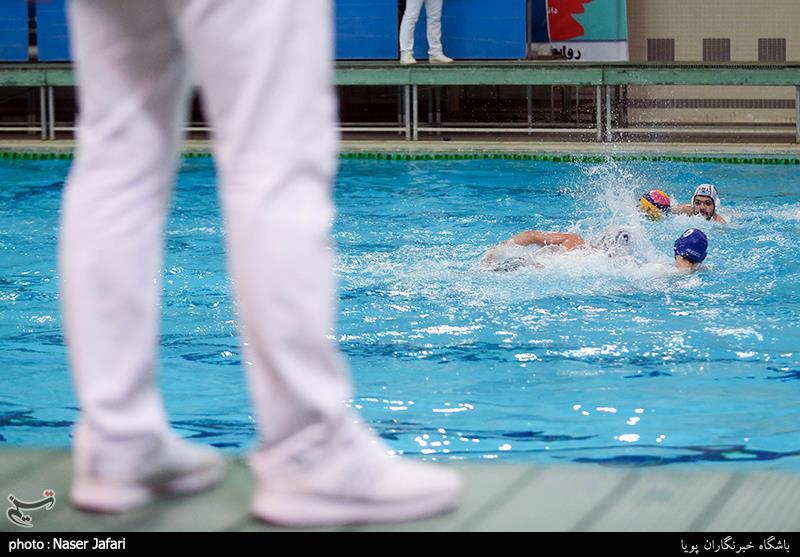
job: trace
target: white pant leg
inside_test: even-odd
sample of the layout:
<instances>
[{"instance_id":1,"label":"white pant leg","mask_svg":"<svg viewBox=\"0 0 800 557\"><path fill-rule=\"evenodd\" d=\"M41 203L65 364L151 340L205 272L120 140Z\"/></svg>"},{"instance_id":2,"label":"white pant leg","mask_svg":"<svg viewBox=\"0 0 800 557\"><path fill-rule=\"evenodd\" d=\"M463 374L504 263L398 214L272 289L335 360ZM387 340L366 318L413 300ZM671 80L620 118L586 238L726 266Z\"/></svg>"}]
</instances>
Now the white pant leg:
<instances>
[{"instance_id":1,"label":"white pant leg","mask_svg":"<svg viewBox=\"0 0 800 557\"><path fill-rule=\"evenodd\" d=\"M334 212L329 188L337 165L336 101L332 84L332 17L330 0L272 0L254 3L250 0L191 0L175 3L183 43L203 92L206 111L214 128L214 143L227 235L227 246L243 340L243 357L264 451L282 461L301 454L308 459L316 447L323 454L350 416L342 402L353 395L349 375L332 340L335 303L334 255L329 243Z\"/></svg>"},{"instance_id":2,"label":"white pant leg","mask_svg":"<svg viewBox=\"0 0 800 557\"><path fill-rule=\"evenodd\" d=\"M407 0L406 5L399 32L399 41L401 53L413 53L414 47L414 36L415 28L424 0Z\"/></svg>"},{"instance_id":3,"label":"white pant leg","mask_svg":"<svg viewBox=\"0 0 800 557\"><path fill-rule=\"evenodd\" d=\"M77 135L77 153L64 194L59 259L65 332L71 366L81 410L76 436L76 458L90 459L96 471L109 470L122 474L132 455L139 454L157 438L168 433L169 426L155 382L163 228L179 146L181 124L188 90L185 67L179 46L161 0L71 0L69 10L73 54L76 61L80 114Z\"/></svg>"},{"instance_id":4,"label":"white pant leg","mask_svg":"<svg viewBox=\"0 0 800 557\"><path fill-rule=\"evenodd\" d=\"M427 27L428 52L429 56L435 56L443 53L441 38L441 20L443 0L425 0Z\"/></svg>"}]
</instances>

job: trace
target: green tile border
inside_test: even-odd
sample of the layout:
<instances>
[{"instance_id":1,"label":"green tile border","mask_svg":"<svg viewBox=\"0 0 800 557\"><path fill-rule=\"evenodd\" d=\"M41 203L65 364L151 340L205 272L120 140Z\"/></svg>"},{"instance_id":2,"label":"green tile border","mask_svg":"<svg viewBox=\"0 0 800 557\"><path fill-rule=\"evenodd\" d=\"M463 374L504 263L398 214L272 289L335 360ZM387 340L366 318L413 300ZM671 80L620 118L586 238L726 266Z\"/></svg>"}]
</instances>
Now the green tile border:
<instances>
[{"instance_id":1,"label":"green tile border","mask_svg":"<svg viewBox=\"0 0 800 557\"><path fill-rule=\"evenodd\" d=\"M800 157L784 157L728 155L664 155L642 154L552 154L528 153L496 153L488 152L466 153L427 153L405 152L347 152L339 154L341 159L391 160L410 161L439 160L484 160L488 159L507 160L523 160L557 162L596 163L606 162L610 160L617 161L685 162L704 163L748 164L777 164L800 165Z\"/></svg>"},{"instance_id":2,"label":"green tile border","mask_svg":"<svg viewBox=\"0 0 800 557\"><path fill-rule=\"evenodd\" d=\"M73 153L65 151L28 151L24 150L18 151L0 150L0 159L33 160L71 159L73 158Z\"/></svg>"},{"instance_id":3,"label":"green tile border","mask_svg":"<svg viewBox=\"0 0 800 557\"><path fill-rule=\"evenodd\" d=\"M449 153L427 152L411 152L352 151L340 153L339 159L411 161L472 160L516 160L583 163L600 163L611 161L686 162L701 163L781 165L800 165L800 156L703 155L655 154L559 154L497 152L453 152ZM73 159L73 151L21 150L0 150L0 159L35 160ZM211 158L211 153L207 151L188 151L183 153L183 158Z\"/></svg>"}]
</instances>

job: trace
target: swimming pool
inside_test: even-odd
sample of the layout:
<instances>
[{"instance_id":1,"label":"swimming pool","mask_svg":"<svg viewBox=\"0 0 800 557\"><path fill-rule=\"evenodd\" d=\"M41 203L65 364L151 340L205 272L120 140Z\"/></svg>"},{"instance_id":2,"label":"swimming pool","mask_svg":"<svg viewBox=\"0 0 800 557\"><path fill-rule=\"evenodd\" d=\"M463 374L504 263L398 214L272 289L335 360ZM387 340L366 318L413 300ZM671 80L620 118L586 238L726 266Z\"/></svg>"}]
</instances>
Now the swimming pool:
<instances>
[{"instance_id":1,"label":"swimming pool","mask_svg":"<svg viewBox=\"0 0 800 557\"><path fill-rule=\"evenodd\" d=\"M640 162L568 163L493 160L404 162L344 160L334 190L338 212L333 235L339 250L340 305L336 339L351 363L357 392L352 404L396 452L434 459L482 459L503 461L580 462L619 465L726 465L800 470L800 395L800 264L795 246L800 228L800 167ZM160 381L174 426L184 435L233 451L245 451L256 438L240 363L211 160L187 158L182 167L166 239ZM59 204L68 161L2 161L0 316L0 444L66 446L76 413L60 328L55 257ZM544 265L507 273L486 272L476 263L487 248L524 229L574 230L591 238L610 223L634 228L640 238L638 259L613 260L601 255L553 256ZM684 203L700 181L718 184L728 227L680 216L649 223L634 210L640 192L659 187ZM687 227L701 227L709 235L708 271L678 276L670 269L672 241Z\"/></svg>"}]
</instances>

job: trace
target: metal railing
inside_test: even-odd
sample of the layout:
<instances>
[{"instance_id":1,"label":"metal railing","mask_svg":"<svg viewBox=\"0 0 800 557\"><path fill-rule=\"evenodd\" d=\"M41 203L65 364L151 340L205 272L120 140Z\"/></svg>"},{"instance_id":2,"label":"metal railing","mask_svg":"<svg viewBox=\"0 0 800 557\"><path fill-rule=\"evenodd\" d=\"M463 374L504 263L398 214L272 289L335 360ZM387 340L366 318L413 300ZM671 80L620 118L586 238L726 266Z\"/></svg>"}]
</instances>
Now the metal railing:
<instances>
[{"instance_id":1,"label":"metal railing","mask_svg":"<svg viewBox=\"0 0 800 557\"><path fill-rule=\"evenodd\" d=\"M750 64L683 64L579 63L515 61L511 62L457 62L447 66L423 64L400 66L393 62L341 62L336 65L336 84L340 86L399 86L402 90L401 109L398 122L384 125L342 126L343 131L402 133L408 141L418 140L420 133L436 133L451 132L521 134L575 133L593 135L597 141L613 141L615 137L630 133L654 133L665 134L698 131L698 127L640 126L615 125L612 109L614 87L632 85L685 85L792 86L795 90L795 110L794 139L800 144L800 64L795 63L778 65ZM463 125L427 125L419 122L419 86L445 87L455 85L527 85L527 126L482 125L471 123ZM40 99L39 126L32 127L45 139L54 139L56 131L71 131L73 126L55 125L54 86L74 86L74 78L70 64L0 64L0 86L38 87ZM594 126L541 127L533 121L529 88L534 85L562 85L594 88ZM781 128L738 127L736 133L776 134L791 133L791 127ZM710 134L728 134L732 129L706 127L702 132ZM30 132L31 126L14 128Z\"/></svg>"}]
</instances>

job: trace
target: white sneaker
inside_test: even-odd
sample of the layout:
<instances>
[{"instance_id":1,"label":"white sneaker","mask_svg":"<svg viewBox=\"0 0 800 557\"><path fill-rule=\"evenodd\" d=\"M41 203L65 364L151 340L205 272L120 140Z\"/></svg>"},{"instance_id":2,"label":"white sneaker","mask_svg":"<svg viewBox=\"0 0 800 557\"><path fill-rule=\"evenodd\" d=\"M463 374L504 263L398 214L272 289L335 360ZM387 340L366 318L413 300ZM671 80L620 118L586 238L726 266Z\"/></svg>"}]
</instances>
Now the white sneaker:
<instances>
[{"instance_id":1,"label":"white sneaker","mask_svg":"<svg viewBox=\"0 0 800 557\"><path fill-rule=\"evenodd\" d=\"M434 64L448 64L453 62L453 59L441 53L433 55L429 55L429 63Z\"/></svg>"},{"instance_id":2,"label":"white sneaker","mask_svg":"<svg viewBox=\"0 0 800 557\"><path fill-rule=\"evenodd\" d=\"M74 459L75 466L70 495L71 504L79 509L96 512L116 513L129 511L147 504L160 497L186 495L209 489L223 480L227 470L226 461L218 451L209 447L192 444L177 438L169 438L149 454L142 456L141 463L138 467L127 465L124 476L115 477L113 472L101 474L92 471L90 466L79 460L86 455L76 455Z\"/></svg>"},{"instance_id":3,"label":"white sneaker","mask_svg":"<svg viewBox=\"0 0 800 557\"><path fill-rule=\"evenodd\" d=\"M269 464L262 455L253 455L251 463L259 483L250 508L254 516L272 524L294 527L328 526L361 523L383 523L405 521L434 515L454 509L461 501L463 490L463 480L460 474L445 467L385 456L379 446L351 450L343 447L332 455L309 467L299 463L293 471L280 471L276 466L271 474Z\"/></svg>"},{"instance_id":4,"label":"white sneaker","mask_svg":"<svg viewBox=\"0 0 800 557\"><path fill-rule=\"evenodd\" d=\"M399 61L400 65L411 65L417 63L412 53L408 52L402 52Z\"/></svg>"}]
</instances>

